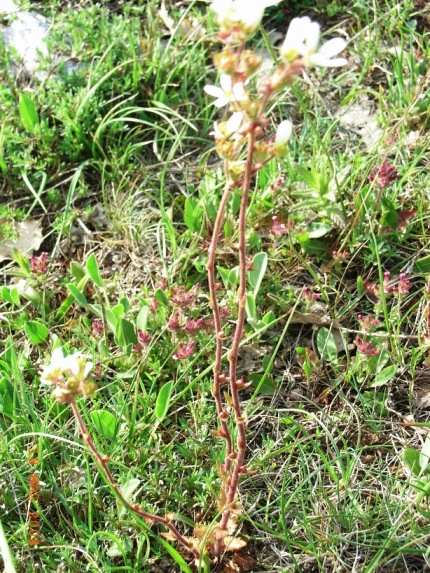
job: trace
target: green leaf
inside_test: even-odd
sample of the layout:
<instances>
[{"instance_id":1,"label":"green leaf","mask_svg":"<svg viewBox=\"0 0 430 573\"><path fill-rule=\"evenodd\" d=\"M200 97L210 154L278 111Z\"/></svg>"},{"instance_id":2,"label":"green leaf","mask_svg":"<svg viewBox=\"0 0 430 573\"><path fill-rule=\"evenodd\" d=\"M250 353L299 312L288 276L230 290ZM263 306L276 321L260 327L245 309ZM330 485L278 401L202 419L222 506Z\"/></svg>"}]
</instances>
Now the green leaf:
<instances>
[{"instance_id":1,"label":"green leaf","mask_svg":"<svg viewBox=\"0 0 430 573\"><path fill-rule=\"evenodd\" d=\"M14 401L13 396L14 389L12 384L5 378L0 379L0 414L9 418L15 421L19 420L15 415Z\"/></svg>"},{"instance_id":2,"label":"green leaf","mask_svg":"<svg viewBox=\"0 0 430 573\"><path fill-rule=\"evenodd\" d=\"M421 474L420 458L420 452L416 450L410 448L406 448L402 454L402 459L403 461L414 476L417 477Z\"/></svg>"},{"instance_id":3,"label":"green leaf","mask_svg":"<svg viewBox=\"0 0 430 573\"><path fill-rule=\"evenodd\" d=\"M188 196L185 201L184 210L184 221L189 230L193 232L199 232L201 229L203 221L203 213L202 209L194 199Z\"/></svg>"},{"instance_id":4,"label":"green leaf","mask_svg":"<svg viewBox=\"0 0 430 573\"><path fill-rule=\"evenodd\" d=\"M81 290L76 285L72 283L68 283L66 286L73 296L78 304L79 304L85 308L89 305L86 298Z\"/></svg>"},{"instance_id":5,"label":"green leaf","mask_svg":"<svg viewBox=\"0 0 430 573\"><path fill-rule=\"evenodd\" d=\"M338 352L336 343L335 338L332 333L329 329L325 327L321 327L317 335L317 347L321 357L323 360L329 363L334 363L337 359Z\"/></svg>"},{"instance_id":6,"label":"green leaf","mask_svg":"<svg viewBox=\"0 0 430 573\"><path fill-rule=\"evenodd\" d=\"M3 299L11 304L19 306L21 304L19 294L17 289L13 287L9 287L5 286L1 288L1 294Z\"/></svg>"},{"instance_id":7,"label":"green leaf","mask_svg":"<svg viewBox=\"0 0 430 573\"><path fill-rule=\"evenodd\" d=\"M113 333L116 334L117 330L117 318L111 309L106 308L105 310L105 314L106 320Z\"/></svg>"},{"instance_id":8,"label":"green leaf","mask_svg":"<svg viewBox=\"0 0 430 573\"><path fill-rule=\"evenodd\" d=\"M266 271L268 258L266 252L261 252L256 254L253 258L252 263L252 269L248 273L248 278L251 285L254 289L254 295L256 296L257 294Z\"/></svg>"},{"instance_id":9,"label":"green leaf","mask_svg":"<svg viewBox=\"0 0 430 573\"><path fill-rule=\"evenodd\" d=\"M252 383L252 387L256 390L258 389L258 393L262 395L270 396L274 395L276 391L276 387L272 377L265 374L259 374L255 373L253 374L249 374L248 379Z\"/></svg>"},{"instance_id":10,"label":"green leaf","mask_svg":"<svg viewBox=\"0 0 430 573\"><path fill-rule=\"evenodd\" d=\"M375 376L382 371L384 367L390 359L390 355L387 349L383 348L378 355L375 355L367 357L367 369L369 374Z\"/></svg>"},{"instance_id":11,"label":"green leaf","mask_svg":"<svg viewBox=\"0 0 430 573\"><path fill-rule=\"evenodd\" d=\"M255 322L257 319L257 313L256 309L255 296L252 294L247 294L246 297L246 303L245 308L249 323L250 322Z\"/></svg>"},{"instance_id":12,"label":"green leaf","mask_svg":"<svg viewBox=\"0 0 430 573\"><path fill-rule=\"evenodd\" d=\"M397 229L398 223L398 217L394 203L390 199L382 197L381 202L382 214L380 222L381 226L385 228Z\"/></svg>"},{"instance_id":13,"label":"green leaf","mask_svg":"<svg viewBox=\"0 0 430 573\"><path fill-rule=\"evenodd\" d=\"M364 293L364 281L362 277L358 275L357 280L357 292L359 296L363 295Z\"/></svg>"},{"instance_id":14,"label":"green leaf","mask_svg":"<svg viewBox=\"0 0 430 573\"><path fill-rule=\"evenodd\" d=\"M36 127L39 123L39 118L36 106L34 102L25 94L21 93L19 97L19 112L22 124L25 129L30 132L34 132Z\"/></svg>"},{"instance_id":15,"label":"green leaf","mask_svg":"<svg viewBox=\"0 0 430 573\"><path fill-rule=\"evenodd\" d=\"M155 413L156 418L161 422L165 417L167 413L170 404L170 400L173 387L173 382L171 381L164 384L160 390L156 400Z\"/></svg>"},{"instance_id":16,"label":"green leaf","mask_svg":"<svg viewBox=\"0 0 430 573\"><path fill-rule=\"evenodd\" d=\"M325 223L315 222L306 226L306 229L309 239L315 239L320 238L326 235L332 231L332 227Z\"/></svg>"},{"instance_id":17,"label":"green leaf","mask_svg":"<svg viewBox=\"0 0 430 573\"><path fill-rule=\"evenodd\" d=\"M57 311L55 317L55 321L61 321L67 312L72 306L76 299L74 295L70 294L63 302L60 307ZM77 287L71 283L74 288L81 294L85 288L88 281L88 277L86 274L79 282ZM86 300L84 296L85 302Z\"/></svg>"},{"instance_id":18,"label":"green leaf","mask_svg":"<svg viewBox=\"0 0 430 573\"><path fill-rule=\"evenodd\" d=\"M96 257L93 252L88 258L86 264L86 268L88 273L90 277L96 285L102 288L104 285L103 281L101 277Z\"/></svg>"},{"instance_id":19,"label":"green leaf","mask_svg":"<svg viewBox=\"0 0 430 573\"><path fill-rule=\"evenodd\" d=\"M104 438L111 439L116 435L118 423L117 419L110 411L99 409L101 410L92 410L90 413L93 422L95 426L98 431Z\"/></svg>"},{"instance_id":20,"label":"green leaf","mask_svg":"<svg viewBox=\"0 0 430 573\"><path fill-rule=\"evenodd\" d=\"M49 334L48 328L44 325L36 321L28 321L25 325L25 330L29 339L32 344L39 344L45 342Z\"/></svg>"},{"instance_id":21,"label":"green leaf","mask_svg":"<svg viewBox=\"0 0 430 573\"><path fill-rule=\"evenodd\" d=\"M375 377L374 381L369 386L373 388L381 386L389 382L393 378L397 371L397 365L392 365L382 369Z\"/></svg>"},{"instance_id":22,"label":"green leaf","mask_svg":"<svg viewBox=\"0 0 430 573\"><path fill-rule=\"evenodd\" d=\"M324 255L327 252L328 248L324 242L317 239L309 239L305 244L301 245L304 253L311 255L320 256Z\"/></svg>"},{"instance_id":23,"label":"green leaf","mask_svg":"<svg viewBox=\"0 0 430 573\"><path fill-rule=\"evenodd\" d=\"M230 288L238 285L239 279L239 268L237 267L230 269L226 269L222 267L217 266L217 270L221 276L224 283L225 289L230 289Z\"/></svg>"},{"instance_id":24,"label":"green leaf","mask_svg":"<svg viewBox=\"0 0 430 573\"><path fill-rule=\"evenodd\" d=\"M272 310L270 310L264 315L261 321L264 325L268 325L276 320L276 316Z\"/></svg>"},{"instance_id":25,"label":"green leaf","mask_svg":"<svg viewBox=\"0 0 430 573\"><path fill-rule=\"evenodd\" d=\"M129 537L121 536L117 541L113 541L107 551L107 555L110 557L121 557L125 559L127 554L131 552L133 548L133 540Z\"/></svg>"},{"instance_id":26,"label":"green leaf","mask_svg":"<svg viewBox=\"0 0 430 573\"><path fill-rule=\"evenodd\" d=\"M302 247L302 248L306 246L308 244L309 240L309 235L307 232L299 231L294 234L294 237L299 243Z\"/></svg>"},{"instance_id":27,"label":"green leaf","mask_svg":"<svg viewBox=\"0 0 430 573\"><path fill-rule=\"evenodd\" d=\"M425 471L429 464L430 458L430 437L428 436L427 436L423 446L420 453L420 465L423 472Z\"/></svg>"},{"instance_id":28,"label":"green leaf","mask_svg":"<svg viewBox=\"0 0 430 573\"><path fill-rule=\"evenodd\" d=\"M125 314L125 309L123 305L121 304L116 304L111 310L115 317L118 319Z\"/></svg>"},{"instance_id":29,"label":"green leaf","mask_svg":"<svg viewBox=\"0 0 430 573\"><path fill-rule=\"evenodd\" d=\"M430 255L427 256L422 258L415 261L415 263L413 267L413 272L417 273L418 274L426 274L430 273Z\"/></svg>"},{"instance_id":30,"label":"green leaf","mask_svg":"<svg viewBox=\"0 0 430 573\"><path fill-rule=\"evenodd\" d=\"M136 324L137 328L143 332L145 332L147 327L147 322L149 311L149 307L145 305L144 305L139 312L136 319Z\"/></svg>"},{"instance_id":31,"label":"green leaf","mask_svg":"<svg viewBox=\"0 0 430 573\"><path fill-rule=\"evenodd\" d=\"M126 501L131 502L133 497L134 493L141 483L139 479L135 478L130 478L121 488L124 497ZM126 508L122 505L119 505L118 510L118 519L123 519L127 512Z\"/></svg>"},{"instance_id":32,"label":"green leaf","mask_svg":"<svg viewBox=\"0 0 430 573\"><path fill-rule=\"evenodd\" d=\"M249 237L248 242L250 250L251 249L260 249L262 241L260 235L255 231L253 231Z\"/></svg>"},{"instance_id":33,"label":"green leaf","mask_svg":"<svg viewBox=\"0 0 430 573\"><path fill-rule=\"evenodd\" d=\"M223 226L224 235L227 239L231 238L231 237L233 233L233 228L230 222L231 221L226 220Z\"/></svg>"},{"instance_id":34,"label":"green leaf","mask_svg":"<svg viewBox=\"0 0 430 573\"><path fill-rule=\"evenodd\" d=\"M381 392L376 392L372 391L367 391L363 392L362 397L365 403L366 403L380 416L387 416L389 412L388 411L386 406L387 398L387 393Z\"/></svg>"},{"instance_id":35,"label":"green leaf","mask_svg":"<svg viewBox=\"0 0 430 573\"><path fill-rule=\"evenodd\" d=\"M178 565L183 573L193 573L191 569L188 565L185 560L175 548L163 538L159 537L158 540Z\"/></svg>"},{"instance_id":36,"label":"green leaf","mask_svg":"<svg viewBox=\"0 0 430 573\"><path fill-rule=\"evenodd\" d=\"M85 270L81 264L73 260L70 264L70 269L71 273L76 280L80 281L84 278L85 274Z\"/></svg>"},{"instance_id":37,"label":"green leaf","mask_svg":"<svg viewBox=\"0 0 430 573\"><path fill-rule=\"evenodd\" d=\"M117 320L116 327L116 341L120 346L125 347L131 344L137 344L138 341L135 326L129 321L121 317Z\"/></svg>"},{"instance_id":38,"label":"green leaf","mask_svg":"<svg viewBox=\"0 0 430 573\"><path fill-rule=\"evenodd\" d=\"M124 309L124 312L127 313L130 309L131 305L129 300L126 296L122 296L119 300L118 303L122 305Z\"/></svg>"},{"instance_id":39,"label":"green leaf","mask_svg":"<svg viewBox=\"0 0 430 573\"><path fill-rule=\"evenodd\" d=\"M162 306L168 306L169 303L165 293L163 289L157 288L154 294L155 299L162 304L164 305Z\"/></svg>"}]
</instances>

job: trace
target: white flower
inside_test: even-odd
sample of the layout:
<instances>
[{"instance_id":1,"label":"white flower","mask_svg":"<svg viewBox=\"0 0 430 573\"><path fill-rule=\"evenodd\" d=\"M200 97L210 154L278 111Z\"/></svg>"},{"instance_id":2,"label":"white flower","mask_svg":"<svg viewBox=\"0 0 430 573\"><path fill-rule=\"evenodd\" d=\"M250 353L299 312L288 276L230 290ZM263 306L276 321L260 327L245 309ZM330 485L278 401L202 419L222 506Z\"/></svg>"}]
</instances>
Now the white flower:
<instances>
[{"instance_id":1,"label":"white flower","mask_svg":"<svg viewBox=\"0 0 430 573\"><path fill-rule=\"evenodd\" d=\"M346 41L341 38L334 38L325 43L318 49L320 34L320 26L317 22L312 22L308 16L298 18L294 18L291 22L283 44L280 50L281 58L288 63L291 63L299 57L304 59L306 65L312 65L324 67L337 67L347 64L346 58L335 58L339 53L343 51L346 45Z\"/></svg>"},{"instance_id":2,"label":"white flower","mask_svg":"<svg viewBox=\"0 0 430 573\"><path fill-rule=\"evenodd\" d=\"M217 21L223 31L231 31L235 28L239 28L239 30L247 36L255 32L262 20L265 8L277 4L281 1L279 0L213 0L211 7L217 16Z\"/></svg>"},{"instance_id":3,"label":"white flower","mask_svg":"<svg viewBox=\"0 0 430 573\"><path fill-rule=\"evenodd\" d=\"M276 155L280 156L285 154L288 148L287 144L291 137L292 133L292 123L288 120L284 120L278 126L275 138L274 148Z\"/></svg>"},{"instance_id":4,"label":"white flower","mask_svg":"<svg viewBox=\"0 0 430 573\"><path fill-rule=\"evenodd\" d=\"M214 122L214 131L215 139L219 140L222 139L227 139L231 136L237 133L243 121L243 114L240 112L234 112L226 122Z\"/></svg>"},{"instance_id":5,"label":"white flower","mask_svg":"<svg viewBox=\"0 0 430 573\"><path fill-rule=\"evenodd\" d=\"M79 352L64 357L63 348L57 348L53 351L50 363L46 365L41 373L40 378L42 384L57 384L63 382L64 378L64 374L77 377L81 380L85 380L93 365L92 362L87 362L88 356Z\"/></svg>"},{"instance_id":6,"label":"white flower","mask_svg":"<svg viewBox=\"0 0 430 573\"><path fill-rule=\"evenodd\" d=\"M213 85L208 85L204 87L204 91L210 95L217 98L213 104L217 107L222 107L226 105L230 102L239 102L245 100L246 94L243 83L239 82L239 83L232 84L232 77L226 74L222 74L220 77L220 82L221 88Z\"/></svg>"}]
</instances>

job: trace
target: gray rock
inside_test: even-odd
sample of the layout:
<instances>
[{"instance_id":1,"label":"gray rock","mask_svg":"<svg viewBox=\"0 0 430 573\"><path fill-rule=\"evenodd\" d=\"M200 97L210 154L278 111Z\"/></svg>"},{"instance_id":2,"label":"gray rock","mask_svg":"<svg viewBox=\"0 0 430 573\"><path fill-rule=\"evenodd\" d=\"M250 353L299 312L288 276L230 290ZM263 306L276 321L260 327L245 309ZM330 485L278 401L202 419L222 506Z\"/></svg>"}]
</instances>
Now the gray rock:
<instances>
[{"instance_id":1,"label":"gray rock","mask_svg":"<svg viewBox=\"0 0 430 573\"><path fill-rule=\"evenodd\" d=\"M0 14L5 14L13 16L13 21L5 28L0 36L6 49L18 54L19 60L12 65L10 71L12 75L16 76L19 72L24 71L28 76L33 77L41 81L45 80L49 76L47 72L38 70L42 58L50 55L46 42L49 26L48 19L38 13L21 11L13 1L9 0L0 0ZM65 69L68 74L73 73L78 67L75 63L66 60ZM65 59L54 54L53 60L57 64Z\"/></svg>"}]
</instances>

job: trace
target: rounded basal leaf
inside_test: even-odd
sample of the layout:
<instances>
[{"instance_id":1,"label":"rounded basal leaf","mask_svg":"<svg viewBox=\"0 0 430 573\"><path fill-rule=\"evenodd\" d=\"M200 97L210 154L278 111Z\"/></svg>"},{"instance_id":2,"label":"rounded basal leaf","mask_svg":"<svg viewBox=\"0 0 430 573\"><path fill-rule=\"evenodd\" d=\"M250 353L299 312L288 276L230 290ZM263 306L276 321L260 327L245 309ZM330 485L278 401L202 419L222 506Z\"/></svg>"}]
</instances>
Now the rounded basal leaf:
<instances>
[{"instance_id":1,"label":"rounded basal leaf","mask_svg":"<svg viewBox=\"0 0 430 573\"><path fill-rule=\"evenodd\" d=\"M103 281L101 277L96 257L93 252L88 258L86 265L86 269L90 277L93 281L99 288L103 287Z\"/></svg>"},{"instance_id":2,"label":"rounded basal leaf","mask_svg":"<svg viewBox=\"0 0 430 573\"><path fill-rule=\"evenodd\" d=\"M335 337L329 329L323 326L318 332L317 337L317 347L319 352L322 359L329 363L334 363L337 359L338 351Z\"/></svg>"},{"instance_id":3,"label":"rounded basal leaf","mask_svg":"<svg viewBox=\"0 0 430 573\"><path fill-rule=\"evenodd\" d=\"M386 384L393 378L397 371L397 365L392 365L384 368L376 375L374 381L370 385L372 388L381 386Z\"/></svg>"},{"instance_id":4,"label":"rounded basal leaf","mask_svg":"<svg viewBox=\"0 0 430 573\"><path fill-rule=\"evenodd\" d=\"M101 410L94 410L90 413L93 423L100 435L102 435L104 438L111 439L116 435L118 422L115 416L109 411L100 409Z\"/></svg>"},{"instance_id":5,"label":"rounded basal leaf","mask_svg":"<svg viewBox=\"0 0 430 573\"><path fill-rule=\"evenodd\" d=\"M252 267L248 274L248 278L251 285L254 289L254 295L257 294L266 271L268 259L266 252L261 252L256 254L253 258L252 263Z\"/></svg>"},{"instance_id":6,"label":"rounded basal leaf","mask_svg":"<svg viewBox=\"0 0 430 573\"><path fill-rule=\"evenodd\" d=\"M36 321L30 321L25 324L25 330L29 339L30 343L35 344L40 344L44 342L47 338L49 334L49 330L45 325L40 323Z\"/></svg>"}]
</instances>

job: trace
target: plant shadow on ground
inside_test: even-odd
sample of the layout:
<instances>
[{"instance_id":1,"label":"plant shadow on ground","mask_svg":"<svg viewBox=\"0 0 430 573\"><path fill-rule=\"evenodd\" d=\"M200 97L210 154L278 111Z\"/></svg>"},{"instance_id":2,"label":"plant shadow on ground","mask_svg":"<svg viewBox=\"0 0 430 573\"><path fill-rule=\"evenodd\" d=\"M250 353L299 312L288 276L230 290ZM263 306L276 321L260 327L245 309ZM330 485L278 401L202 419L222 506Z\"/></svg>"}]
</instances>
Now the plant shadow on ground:
<instances>
[{"instance_id":1,"label":"plant shadow on ground","mask_svg":"<svg viewBox=\"0 0 430 573\"><path fill-rule=\"evenodd\" d=\"M45 237L36 260L17 255L2 262L3 286L1 290L0 423L4 439L0 445L1 506L8 540L21 571L186 571L174 548L119 508L90 455L83 447L68 408L52 402L38 375L56 339L93 357L98 392L79 405L101 451L112 457L111 468L121 485L153 511L175 513L182 532L216 519L218 442L212 434L215 412L210 390L213 348L206 280L206 248L221 192L222 174L209 133L216 115L202 87L214 79L209 52L217 49L212 18L200 2L165 2L174 27L153 2L82 4L76 9L31 3L53 20L50 42L80 64L72 77L60 69L41 84L7 74L8 56L2 54L0 98L5 113L0 134L3 204L0 231L4 239L17 237L20 220L38 220ZM329 80L317 71L293 88L298 104L288 94L275 104L274 113L299 125L288 159L260 171L249 211L249 252L256 272L266 273L248 315L246 339L241 349L239 367L252 386L242 395L249 423L248 475L242 480L243 534L249 546L223 563L224 571L375 572L427 571L429 565L428 450L430 335L429 303L428 126L428 8L420 2L350 2L347 7L336 2L318 3L312 14L331 33L340 31L350 40L347 69ZM238 198L233 195L224 228L226 238L219 251L219 275L225 290L223 304L226 333L234 323L236 215ZM44 541L36 551L27 544L26 523L31 467L26 452L35 446L39 451L40 525ZM269 11L264 31L284 31L291 16L308 13L307 2ZM18 98L26 93L38 112L33 124L23 121ZM172 391L169 411L156 410L161 388ZM264 57L269 57L264 33L255 39ZM192 342L194 352L185 360L177 357ZM177 301L195 288L186 307ZM261 271L262 253L267 254L267 269ZM100 277L90 264L95 254ZM151 339L138 339L138 331L150 334Z\"/></svg>"}]
</instances>

